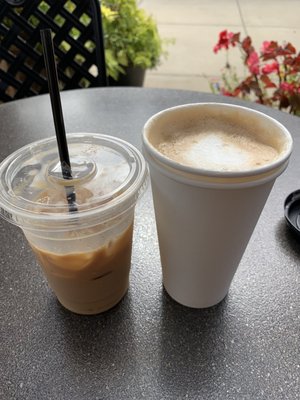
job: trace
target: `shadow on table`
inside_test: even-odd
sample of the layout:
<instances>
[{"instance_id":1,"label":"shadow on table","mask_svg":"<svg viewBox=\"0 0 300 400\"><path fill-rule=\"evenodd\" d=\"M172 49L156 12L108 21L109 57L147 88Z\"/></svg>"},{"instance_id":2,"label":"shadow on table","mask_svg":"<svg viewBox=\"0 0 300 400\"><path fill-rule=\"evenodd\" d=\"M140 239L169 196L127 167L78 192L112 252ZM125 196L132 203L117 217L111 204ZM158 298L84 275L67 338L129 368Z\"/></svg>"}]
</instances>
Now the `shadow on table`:
<instances>
[{"instance_id":1,"label":"shadow on table","mask_svg":"<svg viewBox=\"0 0 300 400\"><path fill-rule=\"evenodd\" d=\"M198 392L201 387L201 394L212 393L215 378L221 376L226 366L224 351L226 345L224 340L225 318L227 307L227 298L217 305L208 309L197 310L182 306L171 299L164 289L162 300L162 311L159 378L161 389L163 393L173 393L174 398L184 398L192 393Z\"/></svg>"},{"instance_id":2,"label":"shadow on table","mask_svg":"<svg viewBox=\"0 0 300 400\"><path fill-rule=\"evenodd\" d=\"M116 382L116 376L122 377L123 371L135 369L136 359L134 324L133 320L131 302L130 291L114 308L104 313L93 316L85 316L73 314L65 309L57 302L57 308L55 312L58 325L58 332L61 338L62 345L61 354L57 356L56 364L59 364L59 357L63 363L72 366L72 371L68 372L71 378L77 377L79 379L84 376L86 385L89 379L95 379L95 375L102 379L98 382L100 387L102 383L109 387L113 378Z\"/></svg>"}]
</instances>

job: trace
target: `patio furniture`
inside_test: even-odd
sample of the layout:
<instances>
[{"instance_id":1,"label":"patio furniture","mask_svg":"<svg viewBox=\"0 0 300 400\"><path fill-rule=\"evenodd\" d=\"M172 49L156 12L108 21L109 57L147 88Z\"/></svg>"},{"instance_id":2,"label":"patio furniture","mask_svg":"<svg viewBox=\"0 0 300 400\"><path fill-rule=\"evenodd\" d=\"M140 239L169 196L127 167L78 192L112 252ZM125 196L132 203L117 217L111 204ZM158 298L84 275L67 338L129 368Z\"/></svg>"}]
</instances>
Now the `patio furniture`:
<instances>
[{"instance_id":1,"label":"patio furniture","mask_svg":"<svg viewBox=\"0 0 300 400\"><path fill-rule=\"evenodd\" d=\"M40 29L51 28L54 38L53 38L61 90L89 87L107 86L107 79L105 67L105 61L100 2L96 0L83 1L79 0L0 0L0 101L5 102L48 92L48 88L44 63L40 34Z\"/></svg>"}]
</instances>

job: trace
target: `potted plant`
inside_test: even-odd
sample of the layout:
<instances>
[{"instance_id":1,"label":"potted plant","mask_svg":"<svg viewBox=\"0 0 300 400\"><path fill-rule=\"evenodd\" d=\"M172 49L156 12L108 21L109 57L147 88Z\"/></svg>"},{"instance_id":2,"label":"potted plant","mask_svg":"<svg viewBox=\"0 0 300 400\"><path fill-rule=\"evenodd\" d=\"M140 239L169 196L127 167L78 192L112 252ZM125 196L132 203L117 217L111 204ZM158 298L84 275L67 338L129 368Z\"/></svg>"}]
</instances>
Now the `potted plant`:
<instances>
[{"instance_id":1,"label":"potted plant","mask_svg":"<svg viewBox=\"0 0 300 400\"><path fill-rule=\"evenodd\" d=\"M163 39L159 35L156 23L152 17L139 7L136 0L101 0L101 7L105 46L105 53L108 77L111 85L125 85L142 86L144 79L146 69L150 69L155 67L160 63L162 56L166 56L165 46L171 40Z\"/></svg>"},{"instance_id":2,"label":"potted plant","mask_svg":"<svg viewBox=\"0 0 300 400\"><path fill-rule=\"evenodd\" d=\"M214 82L211 85L213 92L229 96L238 97L248 100L253 100L261 104L279 108L281 110L286 110L290 113L295 115L300 116L300 52L291 43L287 42L280 44L275 41L263 41L259 53L253 45L251 37L240 38L240 32L235 33L225 30L220 32L218 42L214 47L214 52L217 53L221 50L228 52L230 48L236 47L241 51L242 61L245 67L247 73L246 77L239 78L235 70L227 60L226 67L222 75L222 83Z\"/></svg>"}]
</instances>

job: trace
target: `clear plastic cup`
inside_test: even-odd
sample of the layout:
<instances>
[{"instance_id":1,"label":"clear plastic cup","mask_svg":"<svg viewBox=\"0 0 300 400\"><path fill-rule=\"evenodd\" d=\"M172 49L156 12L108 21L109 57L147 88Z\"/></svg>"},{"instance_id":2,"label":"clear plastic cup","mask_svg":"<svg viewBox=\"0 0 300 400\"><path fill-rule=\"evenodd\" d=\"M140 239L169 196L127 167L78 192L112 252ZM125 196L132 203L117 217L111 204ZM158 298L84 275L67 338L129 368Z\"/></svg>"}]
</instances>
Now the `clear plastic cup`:
<instances>
[{"instance_id":1,"label":"clear plastic cup","mask_svg":"<svg viewBox=\"0 0 300 400\"><path fill-rule=\"evenodd\" d=\"M72 171L72 180L63 179L55 137L35 142L20 149L9 156L0 165L0 198L1 216L5 219L21 228L40 263L50 285L62 305L69 310L79 314L95 314L108 310L120 301L128 289L131 258L133 224L135 204L147 186L147 166L140 152L129 143L107 135L88 133L74 133L67 135ZM76 195L71 204L66 200L69 193Z\"/></svg>"},{"instance_id":2,"label":"clear plastic cup","mask_svg":"<svg viewBox=\"0 0 300 400\"><path fill-rule=\"evenodd\" d=\"M143 135L143 152L149 165L162 267L164 287L171 297L181 304L196 308L206 308L219 303L226 295L243 254L276 179L287 167L292 149L292 139L286 128L275 120L260 112L243 107L225 104L210 103L184 105L164 110L150 118L145 125ZM228 161L232 167L232 157L237 156L237 166L232 170L218 169L220 141L214 139L211 143L216 142L216 147L205 154L208 165L216 165L215 169L193 167L168 157L158 150L162 137L167 134L172 139L183 130L195 130L199 125L199 121L209 125L211 121L219 130L223 122L233 124L235 133L249 125L254 133L255 140L273 146L278 154L276 159L251 168L239 170L241 156L229 147ZM196 144L196 148L189 153L193 158L203 154L203 145ZM182 151L178 148L178 155Z\"/></svg>"}]
</instances>

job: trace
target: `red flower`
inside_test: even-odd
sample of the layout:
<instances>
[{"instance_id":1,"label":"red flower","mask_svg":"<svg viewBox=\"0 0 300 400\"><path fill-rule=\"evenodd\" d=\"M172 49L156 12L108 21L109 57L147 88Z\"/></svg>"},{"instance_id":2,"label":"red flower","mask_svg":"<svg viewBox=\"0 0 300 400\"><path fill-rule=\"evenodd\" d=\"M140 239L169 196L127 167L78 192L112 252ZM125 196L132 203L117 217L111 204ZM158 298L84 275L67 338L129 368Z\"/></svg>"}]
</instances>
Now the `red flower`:
<instances>
[{"instance_id":1,"label":"red flower","mask_svg":"<svg viewBox=\"0 0 300 400\"><path fill-rule=\"evenodd\" d=\"M262 44L261 50L262 54L267 54L273 51L273 43L275 42L268 41L264 41Z\"/></svg>"},{"instance_id":2,"label":"red flower","mask_svg":"<svg viewBox=\"0 0 300 400\"><path fill-rule=\"evenodd\" d=\"M284 90L282 91L290 92L294 92L295 86L293 83L283 82L280 85L280 89Z\"/></svg>"},{"instance_id":3,"label":"red flower","mask_svg":"<svg viewBox=\"0 0 300 400\"><path fill-rule=\"evenodd\" d=\"M267 52L270 46L271 42L269 41L263 41L262 45L261 50L263 53Z\"/></svg>"},{"instance_id":4,"label":"red flower","mask_svg":"<svg viewBox=\"0 0 300 400\"><path fill-rule=\"evenodd\" d=\"M277 61L274 61L274 62L267 64L262 67L262 73L265 74L269 74L273 72L276 72L276 74L279 70L279 65Z\"/></svg>"},{"instance_id":5,"label":"red flower","mask_svg":"<svg viewBox=\"0 0 300 400\"><path fill-rule=\"evenodd\" d=\"M220 90L222 95L226 96L233 97L233 94L229 91L224 88L220 88L222 89Z\"/></svg>"},{"instance_id":6,"label":"red flower","mask_svg":"<svg viewBox=\"0 0 300 400\"><path fill-rule=\"evenodd\" d=\"M223 95L255 100L259 103L271 106L275 106L281 109L288 109L289 112L300 116L300 54L291 43L284 43L281 45L276 41L264 41L259 52L256 51L250 36L243 38L240 37L240 32L234 33L225 30L219 33L219 39L214 48L215 53L223 49L227 50L232 47L238 46L242 54L242 60L248 71L246 78L241 80L236 74L234 70L227 60L225 72L223 71L222 78L224 86L215 84L216 91Z\"/></svg>"},{"instance_id":7,"label":"red flower","mask_svg":"<svg viewBox=\"0 0 300 400\"><path fill-rule=\"evenodd\" d=\"M236 43L232 42L231 41L234 35L232 32L227 32L229 31L225 30L219 33L219 39L218 43L214 46L213 51L216 53L223 48L228 49L230 44L232 44L234 47Z\"/></svg>"},{"instance_id":8,"label":"red flower","mask_svg":"<svg viewBox=\"0 0 300 400\"><path fill-rule=\"evenodd\" d=\"M256 75L259 74L259 57L256 51L254 51L250 53L249 57L248 57L246 62L249 69L251 73Z\"/></svg>"}]
</instances>

